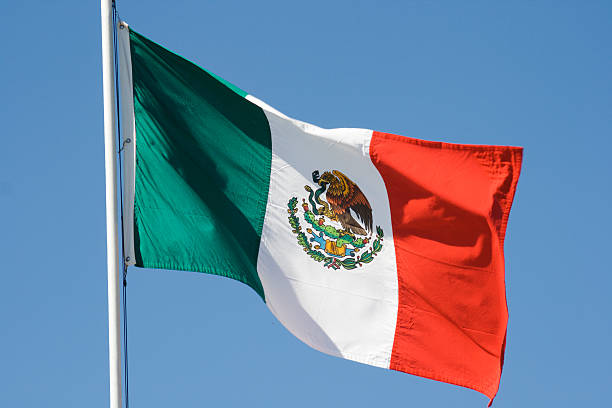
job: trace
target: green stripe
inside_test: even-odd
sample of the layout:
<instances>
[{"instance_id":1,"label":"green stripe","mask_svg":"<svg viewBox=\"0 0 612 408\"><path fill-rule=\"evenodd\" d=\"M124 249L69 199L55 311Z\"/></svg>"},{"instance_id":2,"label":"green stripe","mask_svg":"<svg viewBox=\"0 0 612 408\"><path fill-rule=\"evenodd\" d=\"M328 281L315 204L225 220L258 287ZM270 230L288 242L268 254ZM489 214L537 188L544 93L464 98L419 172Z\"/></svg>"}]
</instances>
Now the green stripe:
<instances>
[{"instance_id":1,"label":"green stripe","mask_svg":"<svg viewBox=\"0 0 612 408\"><path fill-rule=\"evenodd\" d=\"M135 229L136 266L203 272L233 278L250 286L265 300L262 286L257 273L256 265L270 181L271 151L271 136L268 122L262 110L245 99L245 92L158 45L130 29L136 134Z\"/></svg>"}]
</instances>

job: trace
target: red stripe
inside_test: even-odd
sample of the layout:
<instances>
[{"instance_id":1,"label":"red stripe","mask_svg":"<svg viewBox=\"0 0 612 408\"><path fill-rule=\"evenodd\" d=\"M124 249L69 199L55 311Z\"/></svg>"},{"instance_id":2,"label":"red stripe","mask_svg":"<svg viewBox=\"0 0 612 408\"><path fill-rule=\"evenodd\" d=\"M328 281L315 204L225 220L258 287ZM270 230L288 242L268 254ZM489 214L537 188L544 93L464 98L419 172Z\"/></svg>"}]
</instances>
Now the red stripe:
<instances>
[{"instance_id":1,"label":"red stripe","mask_svg":"<svg viewBox=\"0 0 612 408\"><path fill-rule=\"evenodd\" d=\"M508 217L520 171L522 148L514 147L461 145L424 141L390 134L374 132L370 148L371 159L384 179L389 198L398 272L399 302L396 330L390 368L433 379L472 388L483 393L492 399L498 390L504 351L508 315L505 294L503 242Z\"/></svg>"}]
</instances>

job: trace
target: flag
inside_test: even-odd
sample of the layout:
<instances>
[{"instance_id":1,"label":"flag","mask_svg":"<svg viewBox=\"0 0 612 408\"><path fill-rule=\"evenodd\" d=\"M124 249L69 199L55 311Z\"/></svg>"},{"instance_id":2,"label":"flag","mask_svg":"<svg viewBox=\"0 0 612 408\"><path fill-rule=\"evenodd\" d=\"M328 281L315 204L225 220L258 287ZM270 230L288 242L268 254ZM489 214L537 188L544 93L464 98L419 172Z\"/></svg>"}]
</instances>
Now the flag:
<instances>
[{"instance_id":1,"label":"flag","mask_svg":"<svg viewBox=\"0 0 612 408\"><path fill-rule=\"evenodd\" d=\"M203 272L232 278L252 287L283 326L303 342L323 353L471 388L493 398L498 391L503 362L508 314L505 295L503 243L510 209L520 172L522 149L518 147L467 145L427 141L370 130L353 128L324 129L286 116L245 91L145 38L122 23L119 33L124 174L124 233L127 264L140 267Z\"/></svg>"}]
</instances>

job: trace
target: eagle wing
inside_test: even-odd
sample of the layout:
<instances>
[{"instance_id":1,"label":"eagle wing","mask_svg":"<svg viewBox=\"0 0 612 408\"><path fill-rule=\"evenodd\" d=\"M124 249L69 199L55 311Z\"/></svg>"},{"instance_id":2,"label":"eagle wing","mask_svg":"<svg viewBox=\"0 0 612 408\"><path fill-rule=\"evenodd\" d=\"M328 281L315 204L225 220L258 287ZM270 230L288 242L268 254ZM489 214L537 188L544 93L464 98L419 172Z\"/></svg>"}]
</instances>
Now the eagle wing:
<instances>
[{"instance_id":1,"label":"eagle wing","mask_svg":"<svg viewBox=\"0 0 612 408\"><path fill-rule=\"evenodd\" d=\"M344 174L337 170L333 170L332 173L338 178L342 185L341 194L339 195L334 195L332 200L336 206L344 212L348 209L351 209L358 217L368 231L372 231L372 209L366 197L357 185Z\"/></svg>"}]
</instances>

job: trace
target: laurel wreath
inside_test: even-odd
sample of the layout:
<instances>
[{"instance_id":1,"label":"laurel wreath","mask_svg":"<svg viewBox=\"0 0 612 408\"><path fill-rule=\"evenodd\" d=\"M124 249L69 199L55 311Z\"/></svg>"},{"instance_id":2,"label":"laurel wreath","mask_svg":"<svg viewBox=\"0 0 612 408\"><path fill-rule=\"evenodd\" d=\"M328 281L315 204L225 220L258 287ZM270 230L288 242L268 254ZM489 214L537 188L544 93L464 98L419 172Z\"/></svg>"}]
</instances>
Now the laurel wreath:
<instances>
[{"instance_id":1,"label":"laurel wreath","mask_svg":"<svg viewBox=\"0 0 612 408\"><path fill-rule=\"evenodd\" d=\"M296 234L298 243L311 258L318 262L323 262L325 267L331 268L336 270L342 267L348 270L354 269L360 267L364 264L372 262L375 256L382 250L383 245L382 243L384 234L381 226L376 226L376 239L374 240L370 249L354 258L351 257L341 260L335 257L327 256L322 252L313 248L306 235L303 231L298 218L295 214L297 213L297 205L298 201L297 197L292 197L288 203L289 223L292 228L292 232Z\"/></svg>"}]
</instances>

